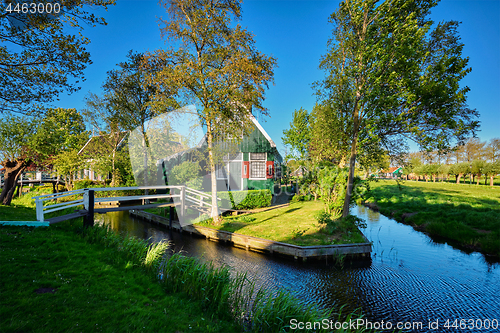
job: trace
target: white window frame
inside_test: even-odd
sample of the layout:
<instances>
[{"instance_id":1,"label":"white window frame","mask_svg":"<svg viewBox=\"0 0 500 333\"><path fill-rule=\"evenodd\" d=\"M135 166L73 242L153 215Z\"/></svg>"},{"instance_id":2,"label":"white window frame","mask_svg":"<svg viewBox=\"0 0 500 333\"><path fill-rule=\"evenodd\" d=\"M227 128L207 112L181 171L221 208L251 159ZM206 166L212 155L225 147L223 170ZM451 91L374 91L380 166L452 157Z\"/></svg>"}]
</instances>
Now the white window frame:
<instances>
[{"instance_id":1,"label":"white window frame","mask_svg":"<svg viewBox=\"0 0 500 333\"><path fill-rule=\"evenodd\" d=\"M216 166L216 179L219 180L228 180L229 178L229 164L232 162L239 162L243 161L243 153L241 152L237 152L239 153L235 153L231 154L231 153L226 154L222 159L224 161L220 164ZM223 166L225 173L225 178L220 177L219 172L220 174L220 166ZM235 155L234 154L238 154L235 159L230 159L231 155Z\"/></svg>"},{"instance_id":2,"label":"white window frame","mask_svg":"<svg viewBox=\"0 0 500 333\"><path fill-rule=\"evenodd\" d=\"M249 180L266 180L267 178L267 170L266 165L267 157L267 153L249 153L249 169L250 167L249 174ZM252 177L252 168L253 170L252 164L254 163L262 163L264 164L263 171L263 176L261 177ZM257 159L252 159L252 154L264 154L264 158L262 160L261 158Z\"/></svg>"},{"instance_id":3,"label":"white window frame","mask_svg":"<svg viewBox=\"0 0 500 333\"><path fill-rule=\"evenodd\" d=\"M227 169L228 171L228 165L226 164L220 163L222 164L216 165L215 171L216 175L216 179L219 180L227 180L228 178L228 174ZM225 179L224 177L220 177L221 169L220 167L222 167L224 171L223 171L222 175L225 175Z\"/></svg>"}]
</instances>

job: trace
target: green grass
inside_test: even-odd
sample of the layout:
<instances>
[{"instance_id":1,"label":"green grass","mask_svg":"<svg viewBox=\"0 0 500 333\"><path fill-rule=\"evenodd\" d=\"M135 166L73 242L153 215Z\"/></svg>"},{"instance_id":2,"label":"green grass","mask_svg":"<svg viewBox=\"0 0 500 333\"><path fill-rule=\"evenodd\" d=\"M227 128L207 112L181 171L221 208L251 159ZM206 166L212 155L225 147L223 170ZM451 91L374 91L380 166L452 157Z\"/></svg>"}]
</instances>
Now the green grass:
<instances>
[{"instance_id":1,"label":"green grass","mask_svg":"<svg viewBox=\"0 0 500 333\"><path fill-rule=\"evenodd\" d=\"M31 197L51 193L53 187L47 188L38 187L28 193L24 193L21 197L15 197L13 198L10 206L0 205L0 221L36 221L36 216L35 201Z\"/></svg>"},{"instance_id":2,"label":"green grass","mask_svg":"<svg viewBox=\"0 0 500 333\"><path fill-rule=\"evenodd\" d=\"M378 181L371 184L372 190L366 203L375 203L382 214L411 225L432 235L443 237L456 242L459 246L473 250L480 250L486 253L500 256L500 188L496 187L442 183L405 181L399 189L395 181Z\"/></svg>"},{"instance_id":3,"label":"green grass","mask_svg":"<svg viewBox=\"0 0 500 333\"><path fill-rule=\"evenodd\" d=\"M336 232L332 234L324 224L320 224L314 217L318 212L323 210L324 204L320 201L304 201L289 204L289 206L257 213L224 217L223 223L218 226L213 224L211 220L207 220L199 223L201 225L226 231L297 245L303 246L360 243L366 242L361 234L357 231Z\"/></svg>"},{"instance_id":4,"label":"green grass","mask_svg":"<svg viewBox=\"0 0 500 333\"><path fill-rule=\"evenodd\" d=\"M138 261L123 251L118 251L113 247L94 242L90 242L74 232L76 222L66 222L47 228L9 227L0 227L0 264L2 272L0 276L0 331L5 332L139 332L166 332L198 332L241 331L240 326L231 318L224 318L210 311L201 301L190 298L184 293L165 293L164 287L153 278Z\"/></svg>"}]
</instances>

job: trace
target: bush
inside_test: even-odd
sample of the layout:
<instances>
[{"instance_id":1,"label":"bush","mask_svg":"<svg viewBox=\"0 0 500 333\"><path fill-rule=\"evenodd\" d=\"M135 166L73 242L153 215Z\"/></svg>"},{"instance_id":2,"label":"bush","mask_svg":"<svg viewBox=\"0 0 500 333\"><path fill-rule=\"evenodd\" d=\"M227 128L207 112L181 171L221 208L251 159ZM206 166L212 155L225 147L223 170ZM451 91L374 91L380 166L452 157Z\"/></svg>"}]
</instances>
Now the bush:
<instances>
[{"instance_id":1,"label":"bush","mask_svg":"<svg viewBox=\"0 0 500 333\"><path fill-rule=\"evenodd\" d=\"M94 181L87 179L83 179L85 180L79 180L74 182L74 190L89 188L94 187L105 187L105 182L98 181Z\"/></svg>"},{"instance_id":2,"label":"bush","mask_svg":"<svg viewBox=\"0 0 500 333\"><path fill-rule=\"evenodd\" d=\"M271 192L268 188L263 190L234 191L230 192L222 192L218 193L218 197L222 199L231 202L232 209L252 209L266 207L271 206L272 196Z\"/></svg>"},{"instance_id":3,"label":"bush","mask_svg":"<svg viewBox=\"0 0 500 333\"><path fill-rule=\"evenodd\" d=\"M330 214L324 211L319 211L321 212L316 213L314 217L320 224L324 224L323 231L329 234L344 233L356 232L358 228L366 228L367 226L366 222L362 219L358 217L353 215L349 215L344 218L335 219L334 220Z\"/></svg>"}]
</instances>

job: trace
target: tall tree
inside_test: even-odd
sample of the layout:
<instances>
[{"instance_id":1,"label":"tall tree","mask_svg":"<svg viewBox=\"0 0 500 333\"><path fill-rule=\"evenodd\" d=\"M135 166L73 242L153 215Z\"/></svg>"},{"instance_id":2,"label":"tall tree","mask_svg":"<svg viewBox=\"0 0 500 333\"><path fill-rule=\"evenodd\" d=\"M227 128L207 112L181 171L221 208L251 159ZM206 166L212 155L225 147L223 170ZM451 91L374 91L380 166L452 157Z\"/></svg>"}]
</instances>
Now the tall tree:
<instances>
[{"instance_id":1,"label":"tall tree","mask_svg":"<svg viewBox=\"0 0 500 333\"><path fill-rule=\"evenodd\" d=\"M306 159L309 148L310 139L311 137L310 120L310 116L306 110L301 108L293 112L293 118L290 124L290 129L283 130L283 135L282 140L285 145L290 145L293 151L299 154L299 157L302 161Z\"/></svg>"},{"instance_id":2,"label":"tall tree","mask_svg":"<svg viewBox=\"0 0 500 333\"><path fill-rule=\"evenodd\" d=\"M144 54L130 50L127 55L127 60L117 64L118 68L107 72L107 77L102 87L104 91L102 97L91 92L86 98L86 107L83 111L85 118L101 136L100 142L106 146L105 150L112 154L105 157L111 157L110 161L113 177L113 185L116 181L116 170L115 163L118 145L123 137L123 132L135 131L140 142L140 147L132 153L134 162L141 162L136 164L137 174L141 173L142 177L136 177L136 182L141 185L151 185L151 176L149 170L155 166L148 153L150 146L148 135L148 122L156 116L168 110L158 108L153 109L150 104L154 91L154 86L144 84L146 74L142 67Z\"/></svg>"},{"instance_id":3,"label":"tall tree","mask_svg":"<svg viewBox=\"0 0 500 333\"><path fill-rule=\"evenodd\" d=\"M348 215L353 188L354 170L359 149L359 138L364 136L377 138L383 145L403 141L405 137L410 137L427 150L445 151L454 139L462 141L478 127L477 112L466 107L466 95L468 87L460 88L459 81L471 70L467 66L468 59L461 56L463 46L460 42L457 31L458 23L453 21L441 23L430 33L432 23L427 17L431 9L438 3L433 0L387 0L382 2L374 0L344 0L330 18L330 22L334 24L333 37L329 42L330 50L321 60L320 66L328 75L318 86L322 90L321 95L325 100L335 100L337 104L343 104L349 112L349 126L352 130L348 182L342 216ZM348 95L340 94L336 88L339 84L347 89Z\"/></svg>"},{"instance_id":4,"label":"tall tree","mask_svg":"<svg viewBox=\"0 0 500 333\"><path fill-rule=\"evenodd\" d=\"M471 138L463 145L464 162L472 163L474 160L481 159L483 158L485 154L485 150L486 142L480 142L482 141L478 138Z\"/></svg>"},{"instance_id":5,"label":"tall tree","mask_svg":"<svg viewBox=\"0 0 500 333\"><path fill-rule=\"evenodd\" d=\"M24 13L19 13L8 11L8 6L14 4L9 1L3 1L0 5L0 72L0 114L11 111L26 114L38 110L43 104L53 102L62 91L70 93L79 89L79 82L83 77L84 70L91 62L89 53L85 48L91 41L80 33L84 26L94 26L98 24L106 24L104 19L89 12L86 6L100 6L106 8L109 4L114 4L114 0L60 0L62 15L55 18L51 15Z\"/></svg>"},{"instance_id":6,"label":"tall tree","mask_svg":"<svg viewBox=\"0 0 500 333\"><path fill-rule=\"evenodd\" d=\"M491 162L493 163L494 162L500 160L500 138L492 138L489 143L485 149L485 158Z\"/></svg>"},{"instance_id":7,"label":"tall tree","mask_svg":"<svg viewBox=\"0 0 500 333\"><path fill-rule=\"evenodd\" d=\"M98 139L94 139L92 143L93 147L90 147L82 152L83 155L92 155L88 157L93 159L94 165L102 173L111 173L111 186L114 187L119 183L118 167L117 162L120 158L119 148L126 133L118 118L115 114L115 110L111 108L107 99L92 93L88 94L85 99L86 107L82 111L83 116L92 127L94 132L97 129Z\"/></svg>"},{"instance_id":8,"label":"tall tree","mask_svg":"<svg viewBox=\"0 0 500 333\"><path fill-rule=\"evenodd\" d=\"M179 105L194 104L206 132L208 151L208 168L211 174L212 206L211 216L218 221L218 208L216 194L216 179L215 168L217 161L215 146L218 139L231 137L238 138L253 127L249 119L251 112L268 113L263 104L265 89L273 79L273 70L277 60L261 53L256 49L253 35L232 20L241 18L241 1L231 0L161 0L168 13L168 19L161 21L163 25L162 32L163 37L177 47L164 50L158 50L148 56L149 62L147 68L153 70L147 82L157 88L154 104L156 108L164 109L173 96Z\"/></svg>"},{"instance_id":9,"label":"tall tree","mask_svg":"<svg viewBox=\"0 0 500 333\"><path fill-rule=\"evenodd\" d=\"M332 105L331 103L325 102L326 103L316 104L312 112L310 149L309 153L312 159L316 162L327 160L339 166L344 167L348 158L348 152L350 144L350 128L346 123L347 120L346 113L341 111L341 105ZM342 128L342 131L333 130L331 129Z\"/></svg>"}]
</instances>

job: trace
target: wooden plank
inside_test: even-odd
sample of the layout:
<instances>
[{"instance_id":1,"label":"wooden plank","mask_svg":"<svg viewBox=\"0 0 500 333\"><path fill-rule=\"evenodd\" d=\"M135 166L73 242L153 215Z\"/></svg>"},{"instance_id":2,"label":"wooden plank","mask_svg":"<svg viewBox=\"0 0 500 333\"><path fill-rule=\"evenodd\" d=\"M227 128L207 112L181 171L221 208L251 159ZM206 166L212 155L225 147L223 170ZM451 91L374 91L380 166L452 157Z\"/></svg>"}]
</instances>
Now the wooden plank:
<instances>
[{"instance_id":1,"label":"wooden plank","mask_svg":"<svg viewBox=\"0 0 500 333\"><path fill-rule=\"evenodd\" d=\"M107 208L97 208L93 211L96 213L104 213L117 211L136 210L142 210L152 208L163 207L167 207L179 205L181 204L167 203L162 203L160 204L150 204L146 205L128 206L113 207Z\"/></svg>"},{"instance_id":2,"label":"wooden plank","mask_svg":"<svg viewBox=\"0 0 500 333\"><path fill-rule=\"evenodd\" d=\"M71 219L78 218L83 216L86 215L87 212L84 210L80 210L80 211L70 214L59 216L47 219L45 220L51 224L52 224L64 221Z\"/></svg>"}]
</instances>

